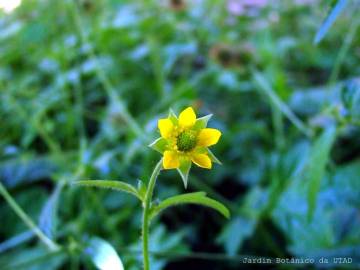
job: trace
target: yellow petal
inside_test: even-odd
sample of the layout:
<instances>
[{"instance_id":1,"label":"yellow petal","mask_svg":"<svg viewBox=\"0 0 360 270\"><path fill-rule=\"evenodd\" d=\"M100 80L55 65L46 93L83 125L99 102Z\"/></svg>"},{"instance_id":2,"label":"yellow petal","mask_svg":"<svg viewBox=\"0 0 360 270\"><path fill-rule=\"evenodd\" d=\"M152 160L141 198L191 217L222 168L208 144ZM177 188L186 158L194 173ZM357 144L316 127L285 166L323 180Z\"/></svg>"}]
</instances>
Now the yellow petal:
<instances>
[{"instance_id":1,"label":"yellow petal","mask_svg":"<svg viewBox=\"0 0 360 270\"><path fill-rule=\"evenodd\" d=\"M173 124L171 120L167 118L165 119L160 119L158 122L158 127L160 131L161 136L164 138L169 138L171 135L173 128Z\"/></svg>"},{"instance_id":2,"label":"yellow petal","mask_svg":"<svg viewBox=\"0 0 360 270\"><path fill-rule=\"evenodd\" d=\"M186 128L191 127L195 124L196 120L196 115L192 107L188 107L180 113L179 118L179 125L180 127L184 127Z\"/></svg>"},{"instance_id":3,"label":"yellow petal","mask_svg":"<svg viewBox=\"0 0 360 270\"><path fill-rule=\"evenodd\" d=\"M204 168L210 169L212 168L212 164L211 159L207 156L209 155L203 154L193 154L191 158L194 163L198 166Z\"/></svg>"},{"instance_id":4,"label":"yellow petal","mask_svg":"<svg viewBox=\"0 0 360 270\"><path fill-rule=\"evenodd\" d=\"M174 151L165 151L164 154L163 161L163 165L164 169L174 169L179 167L180 166L180 162L178 156L178 154Z\"/></svg>"},{"instance_id":5,"label":"yellow petal","mask_svg":"<svg viewBox=\"0 0 360 270\"><path fill-rule=\"evenodd\" d=\"M211 128L205 128L200 131L197 140L198 138L198 144L199 146L203 146L205 147L213 145L217 143L221 135L221 133L219 130Z\"/></svg>"}]
</instances>

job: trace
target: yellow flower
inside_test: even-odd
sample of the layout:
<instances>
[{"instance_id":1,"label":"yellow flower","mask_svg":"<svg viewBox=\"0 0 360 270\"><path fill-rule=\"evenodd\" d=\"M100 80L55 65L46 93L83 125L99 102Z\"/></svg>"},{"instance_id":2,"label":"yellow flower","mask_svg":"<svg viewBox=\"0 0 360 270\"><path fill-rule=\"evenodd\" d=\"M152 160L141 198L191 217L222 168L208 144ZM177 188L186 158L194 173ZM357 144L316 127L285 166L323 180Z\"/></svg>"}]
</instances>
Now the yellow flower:
<instances>
[{"instance_id":1,"label":"yellow flower","mask_svg":"<svg viewBox=\"0 0 360 270\"><path fill-rule=\"evenodd\" d=\"M206 128L207 123L211 116L209 115L197 119L194 111L190 106L180 113L178 119L172 111L167 118L158 120L158 127L161 135L162 136L149 146L163 154L163 169L178 169L183 179L186 187L188 175L192 162L201 168L212 169L212 162L220 163L207 147L217 144L221 134L219 130L211 128Z\"/></svg>"}]
</instances>

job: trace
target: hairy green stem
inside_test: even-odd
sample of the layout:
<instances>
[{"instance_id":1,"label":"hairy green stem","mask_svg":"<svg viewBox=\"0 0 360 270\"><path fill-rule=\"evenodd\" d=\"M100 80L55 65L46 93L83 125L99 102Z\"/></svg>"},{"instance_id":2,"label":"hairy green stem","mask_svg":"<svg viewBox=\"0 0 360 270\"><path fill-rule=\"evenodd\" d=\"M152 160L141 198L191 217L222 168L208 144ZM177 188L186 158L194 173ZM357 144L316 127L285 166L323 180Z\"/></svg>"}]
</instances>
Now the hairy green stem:
<instances>
[{"instance_id":1,"label":"hairy green stem","mask_svg":"<svg viewBox=\"0 0 360 270\"><path fill-rule=\"evenodd\" d=\"M143 210L142 231L142 235L143 257L143 262L144 270L150 270L149 249L149 235L150 215L150 211L153 192L156 182L156 180L162 168L162 158L157 164L153 172L149 181L146 194L143 203Z\"/></svg>"},{"instance_id":2,"label":"hairy green stem","mask_svg":"<svg viewBox=\"0 0 360 270\"><path fill-rule=\"evenodd\" d=\"M4 198L9 205L13 210L19 217L39 238L51 251L55 251L59 250L60 247L43 233L39 228L23 210L12 197L8 192L1 182L0 183L0 193Z\"/></svg>"}]
</instances>

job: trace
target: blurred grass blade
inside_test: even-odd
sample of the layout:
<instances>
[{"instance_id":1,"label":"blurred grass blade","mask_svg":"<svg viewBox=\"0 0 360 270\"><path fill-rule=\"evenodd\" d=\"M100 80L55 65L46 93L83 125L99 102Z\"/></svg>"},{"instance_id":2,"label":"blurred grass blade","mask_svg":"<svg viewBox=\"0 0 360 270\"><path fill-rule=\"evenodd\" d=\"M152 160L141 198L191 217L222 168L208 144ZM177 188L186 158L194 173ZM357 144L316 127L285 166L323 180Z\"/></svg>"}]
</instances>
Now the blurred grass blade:
<instances>
[{"instance_id":1,"label":"blurred grass blade","mask_svg":"<svg viewBox=\"0 0 360 270\"><path fill-rule=\"evenodd\" d=\"M338 16L339 16L346 6L348 2L347 0L338 0L336 4L332 9L329 14L324 21L320 27L315 37L314 42L316 44L318 44L325 36L328 31L336 20Z\"/></svg>"},{"instance_id":2,"label":"blurred grass blade","mask_svg":"<svg viewBox=\"0 0 360 270\"><path fill-rule=\"evenodd\" d=\"M223 245L227 254L231 256L235 256L245 240L250 237L254 230L257 223L255 221L245 217L237 216L228 223L227 223L222 232L217 238L217 242Z\"/></svg>"},{"instance_id":3,"label":"blurred grass blade","mask_svg":"<svg viewBox=\"0 0 360 270\"><path fill-rule=\"evenodd\" d=\"M360 18L359 13L360 9L360 5L359 5L353 9L351 18L351 22L348 28L348 30L343 40L342 45L338 51L338 52L335 63L334 63L331 74L330 73L329 83L332 84L336 83L337 80L342 66L347 55L356 36L357 31L360 24Z\"/></svg>"},{"instance_id":4,"label":"blurred grass blade","mask_svg":"<svg viewBox=\"0 0 360 270\"><path fill-rule=\"evenodd\" d=\"M2 184L0 181L0 193L8 204L16 214L34 233L48 248L48 249L52 251L56 251L60 249L60 247L43 233L40 229L33 221L24 211L19 205L13 198Z\"/></svg>"},{"instance_id":5,"label":"blurred grass blade","mask_svg":"<svg viewBox=\"0 0 360 270\"><path fill-rule=\"evenodd\" d=\"M57 185L55 189L45 204L42 210L39 220L39 226L42 231L50 238L52 239L53 238L53 234L56 229L57 223L57 216L58 204L60 195L65 183L62 181L57 184Z\"/></svg>"},{"instance_id":6,"label":"blurred grass blade","mask_svg":"<svg viewBox=\"0 0 360 270\"><path fill-rule=\"evenodd\" d=\"M47 269L59 269L64 263L66 259L67 255L65 249L61 248L55 251L49 251L44 249L40 247L33 247L24 249L19 253L12 254L11 253L0 261L1 270L24 270Z\"/></svg>"},{"instance_id":7,"label":"blurred grass blade","mask_svg":"<svg viewBox=\"0 0 360 270\"><path fill-rule=\"evenodd\" d=\"M22 184L26 184L50 177L56 171L57 167L54 161L50 155L39 157L32 155L26 155L15 158L6 160L0 162L0 178L6 187L11 188L18 186Z\"/></svg>"},{"instance_id":8,"label":"blurred grass blade","mask_svg":"<svg viewBox=\"0 0 360 270\"><path fill-rule=\"evenodd\" d=\"M165 74L163 64L161 57L162 51L161 53L161 48L157 42L153 37L148 37L147 40L148 46L150 49L150 57L155 76L155 79L158 93L160 97L164 96L165 91L164 86L166 85L165 81Z\"/></svg>"},{"instance_id":9,"label":"blurred grass blade","mask_svg":"<svg viewBox=\"0 0 360 270\"><path fill-rule=\"evenodd\" d=\"M4 252L19 245L28 241L34 237L34 233L31 231L26 231L24 232L19 234L5 241L0 243L0 253Z\"/></svg>"},{"instance_id":10,"label":"blurred grass blade","mask_svg":"<svg viewBox=\"0 0 360 270\"><path fill-rule=\"evenodd\" d=\"M117 253L111 244L100 238L94 237L89 240L89 245L86 249L85 252L90 258L96 267L101 270L124 270L122 262Z\"/></svg>"},{"instance_id":11,"label":"blurred grass blade","mask_svg":"<svg viewBox=\"0 0 360 270\"><path fill-rule=\"evenodd\" d=\"M121 191L132 194L133 195L141 200L142 200L141 197L138 192L137 189L129 184L120 181L104 180L83 180L73 183L76 185L92 187L103 188L108 189L112 189L117 191Z\"/></svg>"},{"instance_id":12,"label":"blurred grass blade","mask_svg":"<svg viewBox=\"0 0 360 270\"><path fill-rule=\"evenodd\" d=\"M228 218L230 217L230 213L229 211L224 205L217 201L206 197L206 193L204 192L197 192L193 193L183 194L171 197L162 201L159 205L155 206L152 210L151 216L153 217L155 216L161 211L169 207L170 207L181 204L197 204L209 207L217 211L223 215L224 217Z\"/></svg>"},{"instance_id":13,"label":"blurred grass blade","mask_svg":"<svg viewBox=\"0 0 360 270\"><path fill-rule=\"evenodd\" d=\"M288 105L283 102L271 87L269 83L266 79L261 73L257 71L253 71L253 77L256 84L262 92L264 92L270 99L274 106L286 116L298 129L306 135L310 137L312 136L312 130L307 127L294 113L288 106Z\"/></svg>"},{"instance_id":14,"label":"blurred grass blade","mask_svg":"<svg viewBox=\"0 0 360 270\"><path fill-rule=\"evenodd\" d=\"M336 137L336 129L333 125L323 132L321 136L316 140L311 150L310 156L305 169L305 174L304 181L309 184L308 197L308 218L309 222L312 218L316 207L317 196L320 189L321 181L324 176L325 172L326 165L329 159L331 149Z\"/></svg>"}]
</instances>

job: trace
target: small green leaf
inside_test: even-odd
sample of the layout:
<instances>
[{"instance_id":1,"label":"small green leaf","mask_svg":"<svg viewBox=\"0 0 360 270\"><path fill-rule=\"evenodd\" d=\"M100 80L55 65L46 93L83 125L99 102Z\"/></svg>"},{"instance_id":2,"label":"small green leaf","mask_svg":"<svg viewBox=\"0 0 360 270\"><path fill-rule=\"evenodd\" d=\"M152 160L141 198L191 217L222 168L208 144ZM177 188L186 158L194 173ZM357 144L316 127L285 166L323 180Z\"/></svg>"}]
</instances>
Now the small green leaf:
<instances>
[{"instance_id":1,"label":"small green leaf","mask_svg":"<svg viewBox=\"0 0 360 270\"><path fill-rule=\"evenodd\" d=\"M181 204L196 204L206 206L212 208L220 213L225 217L228 218L230 217L230 213L229 211L224 205L217 201L209 198L207 197L205 192L193 192L195 193L191 193L183 194L179 195L168 198L163 201L158 205L153 207L151 212L151 216L152 218L156 216L160 212L166 208Z\"/></svg>"},{"instance_id":2,"label":"small green leaf","mask_svg":"<svg viewBox=\"0 0 360 270\"><path fill-rule=\"evenodd\" d=\"M109 189L113 189L113 190L126 192L131 194L142 200L136 188L135 188L129 184L120 181L102 180L82 180L74 183L74 184L82 186L95 187Z\"/></svg>"},{"instance_id":3,"label":"small green leaf","mask_svg":"<svg viewBox=\"0 0 360 270\"><path fill-rule=\"evenodd\" d=\"M100 238L94 237L90 239L88 247L85 249L85 253L89 256L91 260L98 269L103 270L124 270L122 262L114 248L111 244Z\"/></svg>"},{"instance_id":4,"label":"small green leaf","mask_svg":"<svg viewBox=\"0 0 360 270\"><path fill-rule=\"evenodd\" d=\"M162 153L166 150L167 144L167 140L161 137L159 138L149 145L149 147L150 147L155 150L161 153Z\"/></svg>"},{"instance_id":5,"label":"small green leaf","mask_svg":"<svg viewBox=\"0 0 360 270\"><path fill-rule=\"evenodd\" d=\"M348 1L346 0L338 0L336 4L331 10L331 11L322 24L319 29L315 37L314 42L316 44L318 44L325 36L328 31L334 23L338 17L344 9L345 8Z\"/></svg>"},{"instance_id":6,"label":"small green leaf","mask_svg":"<svg viewBox=\"0 0 360 270\"><path fill-rule=\"evenodd\" d=\"M212 115L213 114L208 114L210 115L207 115L203 117L196 119L196 120L195 124L193 128L196 130L199 130L207 127L207 124L210 119L211 119Z\"/></svg>"},{"instance_id":7,"label":"small green leaf","mask_svg":"<svg viewBox=\"0 0 360 270\"><path fill-rule=\"evenodd\" d=\"M211 160L215 163L222 165L221 161L217 159L217 158L212 152L210 149L207 149L208 154Z\"/></svg>"},{"instance_id":8,"label":"small green leaf","mask_svg":"<svg viewBox=\"0 0 360 270\"><path fill-rule=\"evenodd\" d=\"M336 136L336 127L332 126L324 131L321 135L315 142L311 150L310 156L307 162L305 169L305 173L304 182L309 183L308 200L308 220L311 220L314 213L316 207L317 195L320 189L321 181L325 173L326 165L328 162L330 155L331 148L335 140Z\"/></svg>"},{"instance_id":9,"label":"small green leaf","mask_svg":"<svg viewBox=\"0 0 360 270\"><path fill-rule=\"evenodd\" d=\"M191 160L182 160L180 166L177 170L179 173L183 181L185 189L187 188L188 178L189 172L191 168Z\"/></svg>"}]
</instances>

